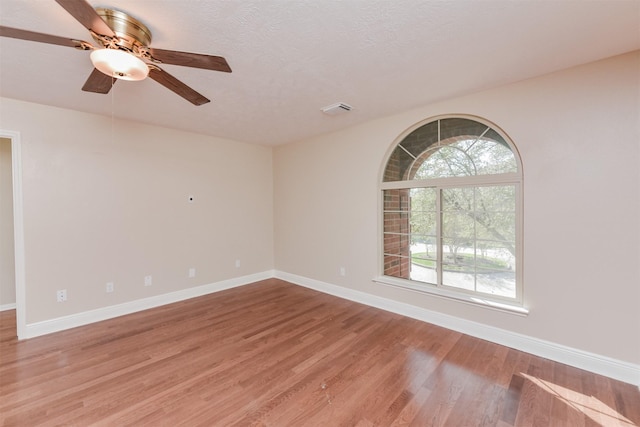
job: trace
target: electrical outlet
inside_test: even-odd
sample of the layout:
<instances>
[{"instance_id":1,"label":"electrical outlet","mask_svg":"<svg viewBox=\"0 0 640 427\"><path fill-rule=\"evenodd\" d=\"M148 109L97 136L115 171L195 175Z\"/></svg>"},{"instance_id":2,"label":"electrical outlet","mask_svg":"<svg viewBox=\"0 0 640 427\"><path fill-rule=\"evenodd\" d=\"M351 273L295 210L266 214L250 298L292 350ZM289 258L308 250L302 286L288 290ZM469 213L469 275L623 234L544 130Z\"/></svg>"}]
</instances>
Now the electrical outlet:
<instances>
[{"instance_id":1,"label":"electrical outlet","mask_svg":"<svg viewBox=\"0 0 640 427\"><path fill-rule=\"evenodd\" d=\"M150 275L148 275L144 277L144 286L151 286L152 284L152 276Z\"/></svg>"},{"instance_id":2,"label":"electrical outlet","mask_svg":"<svg viewBox=\"0 0 640 427\"><path fill-rule=\"evenodd\" d=\"M65 289L63 290L58 290L57 293L57 302L63 302L67 300L67 290Z\"/></svg>"},{"instance_id":3,"label":"electrical outlet","mask_svg":"<svg viewBox=\"0 0 640 427\"><path fill-rule=\"evenodd\" d=\"M340 266L339 271L340 276L346 276L346 271L345 267L341 267Z\"/></svg>"},{"instance_id":4,"label":"electrical outlet","mask_svg":"<svg viewBox=\"0 0 640 427\"><path fill-rule=\"evenodd\" d=\"M241 262L240 259L236 259L235 263L235 267L238 268L241 266Z\"/></svg>"},{"instance_id":5,"label":"electrical outlet","mask_svg":"<svg viewBox=\"0 0 640 427\"><path fill-rule=\"evenodd\" d=\"M189 268L188 273L188 277L190 278L194 278L196 275L196 269L194 268Z\"/></svg>"},{"instance_id":6,"label":"electrical outlet","mask_svg":"<svg viewBox=\"0 0 640 427\"><path fill-rule=\"evenodd\" d=\"M107 282L106 285L106 292L109 293L115 292L114 291L114 283L112 282Z\"/></svg>"}]
</instances>

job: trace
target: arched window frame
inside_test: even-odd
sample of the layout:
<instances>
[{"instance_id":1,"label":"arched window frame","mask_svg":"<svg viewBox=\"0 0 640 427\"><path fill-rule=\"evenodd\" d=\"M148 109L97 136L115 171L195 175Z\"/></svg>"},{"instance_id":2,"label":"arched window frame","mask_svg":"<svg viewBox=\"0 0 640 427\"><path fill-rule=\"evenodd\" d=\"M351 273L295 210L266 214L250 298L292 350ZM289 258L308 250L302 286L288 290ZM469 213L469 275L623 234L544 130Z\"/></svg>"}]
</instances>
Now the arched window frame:
<instances>
[{"instance_id":1,"label":"arched window frame","mask_svg":"<svg viewBox=\"0 0 640 427\"><path fill-rule=\"evenodd\" d=\"M528 311L524 306L523 261L523 165L518 149L509 136L497 125L481 117L457 114L455 115L442 115L429 118L417 123L398 136L390 147L381 168L379 178L379 263L379 272L376 282L419 292L457 300L500 310L526 315ZM515 243L516 249L515 282L515 298L510 298L495 296L475 291L458 290L438 283L433 284L385 275L384 228L384 215L385 207L384 190L422 188L433 188L442 189L466 187L490 186L492 185L513 185L515 189ZM517 171L507 173L422 179L409 179L419 167L418 161L425 152L443 146L440 136L440 121L446 119L465 119L474 121L485 126L498 134L508 145L514 156L517 166ZM400 145L415 131L434 122L438 122L438 140L415 157ZM401 180L385 180L387 169L392 155L398 146L415 158ZM438 230L438 239L442 239L442 233Z\"/></svg>"}]
</instances>

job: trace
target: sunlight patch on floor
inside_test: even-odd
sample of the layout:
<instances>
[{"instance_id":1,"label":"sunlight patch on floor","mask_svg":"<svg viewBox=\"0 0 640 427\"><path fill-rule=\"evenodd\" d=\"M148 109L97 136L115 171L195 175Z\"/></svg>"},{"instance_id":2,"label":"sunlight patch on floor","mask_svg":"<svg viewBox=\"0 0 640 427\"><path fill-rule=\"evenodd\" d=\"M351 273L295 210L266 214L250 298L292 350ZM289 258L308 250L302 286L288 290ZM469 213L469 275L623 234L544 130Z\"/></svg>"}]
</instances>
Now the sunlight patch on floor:
<instances>
[{"instance_id":1,"label":"sunlight patch on floor","mask_svg":"<svg viewBox=\"0 0 640 427\"><path fill-rule=\"evenodd\" d=\"M594 421L602 425L610 426L637 427L637 425L595 397L586 395L524 373L521 373L521 375L545 391L551 394L569 406L582 413Z\"/></svg>"}]
</instances>

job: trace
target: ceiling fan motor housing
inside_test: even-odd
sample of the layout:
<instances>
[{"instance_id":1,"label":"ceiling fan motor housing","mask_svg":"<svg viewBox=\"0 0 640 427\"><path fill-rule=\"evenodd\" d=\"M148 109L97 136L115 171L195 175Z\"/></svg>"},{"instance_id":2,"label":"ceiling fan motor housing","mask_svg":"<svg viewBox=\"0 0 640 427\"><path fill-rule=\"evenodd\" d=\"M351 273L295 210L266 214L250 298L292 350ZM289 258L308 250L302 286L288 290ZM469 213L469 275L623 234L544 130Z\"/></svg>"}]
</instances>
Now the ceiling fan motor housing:
<instances>
[{"instance_id":1,"label":"ceiling fan motor housing","mask_svg":"<svg viewBox=\"0 0 640 427\"><path fill-rule=\"evenodd\" d=\"M109 38L97 37L93 38L106 48L121 49L129 51L139 55L144 54L146 47L150 45L152 37L151 32L145 25L136 19L125 13L117 10L101 8L96 8L97 13L107 24L114 32L118 38L117 40L109 40Z\"/></svg>"}]
</instances>

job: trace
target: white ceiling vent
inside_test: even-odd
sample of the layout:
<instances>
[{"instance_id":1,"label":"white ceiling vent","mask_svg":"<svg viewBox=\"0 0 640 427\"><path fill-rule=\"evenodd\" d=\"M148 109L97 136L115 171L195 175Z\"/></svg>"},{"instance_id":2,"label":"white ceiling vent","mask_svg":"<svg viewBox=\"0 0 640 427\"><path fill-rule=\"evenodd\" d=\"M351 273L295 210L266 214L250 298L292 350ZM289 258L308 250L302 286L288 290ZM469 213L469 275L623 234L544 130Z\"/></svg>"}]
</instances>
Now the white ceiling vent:
<instances>
[{"instance_id":1,"label":"white ceiling vent","mask_svg":"<svg viewBox=\"0 0 640 427\"><path fill-rule=\"evenodd\" d=\"M322 108L322 112L326 114L331 116L345 113L350 111L354 108L353 107L345 103L340 102L340 103L333 104Z\"/></svg>"}]
</instances>

